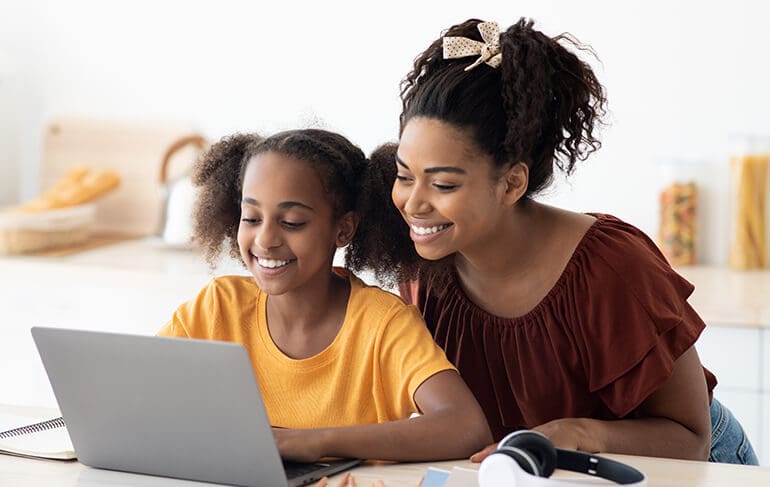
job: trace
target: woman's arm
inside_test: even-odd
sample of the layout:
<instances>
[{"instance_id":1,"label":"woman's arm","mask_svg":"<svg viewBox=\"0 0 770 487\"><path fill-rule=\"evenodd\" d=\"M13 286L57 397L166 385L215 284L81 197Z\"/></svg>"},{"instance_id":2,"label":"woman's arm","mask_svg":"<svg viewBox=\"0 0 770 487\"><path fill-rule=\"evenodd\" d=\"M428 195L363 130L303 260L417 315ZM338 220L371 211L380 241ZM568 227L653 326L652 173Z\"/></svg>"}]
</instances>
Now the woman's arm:
<instances>
[{"instance_id":1,"label":"woman's arm","mask_svg":"<svg viewBox=\"0 0 770 487\"><path fill-rule=\"evenodd\" d=\"M635 419L611 420L601 420L586 418L569 418L553 420L533 429L549 437L556 447L593 452L603 452L698 460L707 460L710 450L710 421L707 389L702 367L695 348L691 347L675 363L671 377L644 401L634 412ZM493 445L472 456L471 461L480 461L494 450Z\"/></svg>"},{"instance_id":2,"label":"woman's arm","mask_svg":"<svg viewBox=\"0 0 770 487\"><path fill-rule=\"evenodd\" d=\"M577 435L577 447L582 450L699 460L707 460L710 451L711 431L707 388L702 366L695 348L691 347L675 363L671 377L644 401L635 411L636 419L630 419L613 421L583 420L582 434ZM541 426L541 432L551 429L546 425Z\"/></svg>"},{"instance_id":3,"label":"woman's arm","mask_svg":"<svg viewBox=\"0 0 770 487\"><path fill-rule=\"evenodd\" d=\"M446 370L431 376L418 387L414 395L415 401L422 414L417 417L384 423L343 427L295 430L281 429L274 430L277 445L282 458L299 461L313 461L323 457L345 457L401 461L422 461L464 458L491 441L492 437L485 417L475 398L456 371Z\"/></svg>"}]
</instances>

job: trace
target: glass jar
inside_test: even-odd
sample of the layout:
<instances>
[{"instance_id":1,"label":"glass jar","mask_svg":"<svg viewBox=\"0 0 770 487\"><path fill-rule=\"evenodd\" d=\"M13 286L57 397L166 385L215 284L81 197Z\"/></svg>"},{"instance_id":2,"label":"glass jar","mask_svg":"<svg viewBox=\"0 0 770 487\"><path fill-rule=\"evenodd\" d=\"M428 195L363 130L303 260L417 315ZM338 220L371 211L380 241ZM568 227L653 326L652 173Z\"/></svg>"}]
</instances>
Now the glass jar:
<instances>
[{"instance_id":1,"label":"glass jar","mask_svg":"<svg viewBox=\"0 0 770 487\"><path fill-rule=\"evenodd\" d=\"M728 264L731 269L739 270L760 269L768 267L768 228L770 221L768 213L768 192L770 192L770 137L744 135L734 139L733 150L730 160L730 181L731 217L730 248Z\"/></svg>"},{"instance_id":2,"label":"glass jar","mask_svg":"<svg viewBox=\"0 0 770 487\"><path fill-rule=\"evenodd\" d=\"M698 229L697 217L698 197L698 186L696 182L697 166L693 161L673 161L660 164L662 188L659 193L659 211L658 246L671 265L677 266L697 264L696 245Z\"/></svg>"}]
</instances>

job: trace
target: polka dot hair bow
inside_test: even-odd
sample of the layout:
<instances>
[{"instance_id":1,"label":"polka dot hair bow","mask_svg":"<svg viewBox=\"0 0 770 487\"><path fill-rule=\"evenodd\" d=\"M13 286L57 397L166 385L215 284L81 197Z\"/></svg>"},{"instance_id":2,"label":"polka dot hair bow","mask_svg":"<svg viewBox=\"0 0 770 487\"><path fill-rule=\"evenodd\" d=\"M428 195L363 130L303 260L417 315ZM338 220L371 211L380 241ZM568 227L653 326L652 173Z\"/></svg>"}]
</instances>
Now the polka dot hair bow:
<instances>
[{"instance_id":1,"label":"polka dot hair bow","mask_svg":"<svg viewBox=\"0 0 770 487\"><path fill-rule=\"evenodd\" d=\"M470 70L484 62L495 69L500 65L502 58L499 41L500 34L498 24L494 22L483 22L476 25L484 42L477 41L464 37L445 36L443 39L443 59L450 59L479 55L479 58L472 64L466 67L465 71Z\"/></svg>"}]
</instances>

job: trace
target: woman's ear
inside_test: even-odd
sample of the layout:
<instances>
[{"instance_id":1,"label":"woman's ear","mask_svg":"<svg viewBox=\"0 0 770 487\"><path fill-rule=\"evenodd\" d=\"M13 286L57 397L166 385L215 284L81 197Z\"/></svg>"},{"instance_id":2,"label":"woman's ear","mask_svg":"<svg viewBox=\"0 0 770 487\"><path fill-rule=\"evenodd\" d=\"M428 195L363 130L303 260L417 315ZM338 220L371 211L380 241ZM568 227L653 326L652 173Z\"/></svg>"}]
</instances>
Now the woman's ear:
<instances>
[{"instance_id":1,"label":"woman's ear","mask_svg":"<svg viewBox=\"0 0 770 487\"><path fill-rule=\"evenodd\" d=\"M518 162L511 165L502 175L500 180L501 198L502 203L508 206L511 206L521 199L526 192L528 185L528 166L523 162Z\"/></svg>"},{"instance_id":2,"label":"woman's ear","mask_svg":"<svg viewBox=\"0 0 770 487\"><path fill-rule=\"evenodd\" d=\"M335 243L338 248L344 247L351 242L356 231L359 221L358 215L355 212L351 211L343 215L338 221L338 227L336 241Z\"/></svg>"}]
</instances>

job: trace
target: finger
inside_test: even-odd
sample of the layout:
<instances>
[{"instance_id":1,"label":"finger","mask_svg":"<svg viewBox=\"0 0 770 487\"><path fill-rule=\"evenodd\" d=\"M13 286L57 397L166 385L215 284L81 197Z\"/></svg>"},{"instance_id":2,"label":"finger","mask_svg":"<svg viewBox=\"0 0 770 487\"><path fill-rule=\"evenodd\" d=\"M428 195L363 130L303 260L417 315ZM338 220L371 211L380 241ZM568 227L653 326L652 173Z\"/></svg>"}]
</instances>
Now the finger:
<instances>
[{"instance_id":1,"label":"finger","mask_svg":"<svg viewBox=\"0 0 770 487\"><path fill-rule=\"evenodd\" d=\"M351 486L352 477L350 472L346 472L338 485L340 487L346 487Z\"/></svg>"},{"instance_id":2,"label":"finger","mask_svg":"<svg viewBox=\"0 0 770 487\"><path fill-rule=\"evenodd\" d=\"M327 487L328 485L328 477L323 477L312 487Z\"/></svg>"},{"instance_id":3,"label":"finger","mask_svg":"<svg viewBox=\"0 0 770 487\"><path fill-rule=\"evenodd\" d=\"M480 462L490 454L497 448L497 444L491 444L486 447L482 450L473 454L470 458L470 461L476 463Z\"/></svg>"}]
</instances>

